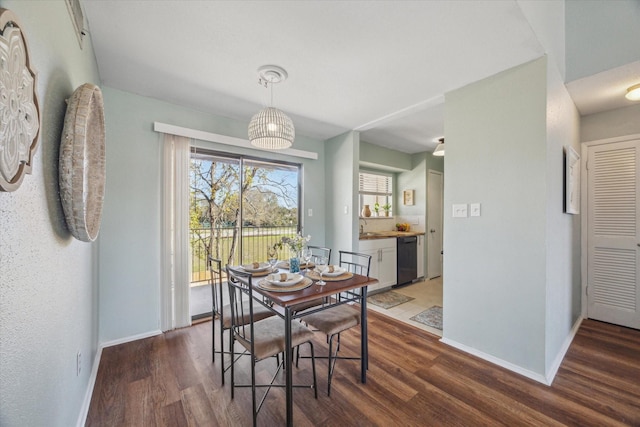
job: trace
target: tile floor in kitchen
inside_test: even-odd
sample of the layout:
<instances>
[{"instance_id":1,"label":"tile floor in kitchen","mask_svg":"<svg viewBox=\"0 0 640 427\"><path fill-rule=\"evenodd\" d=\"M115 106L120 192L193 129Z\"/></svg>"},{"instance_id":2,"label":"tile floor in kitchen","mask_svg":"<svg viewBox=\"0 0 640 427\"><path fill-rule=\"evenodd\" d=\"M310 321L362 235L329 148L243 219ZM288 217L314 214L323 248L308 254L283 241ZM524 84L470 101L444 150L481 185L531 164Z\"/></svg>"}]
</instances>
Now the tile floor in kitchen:
<instances>
[{"instance_id":1,"label":"tile floor in kitchen","mask_svg":"<svg viewBox=\"0 0 640 427\"><path fill-rule=\"evenodd\" d=\"M410 320L410 318L423 311L433 306L442 306L443 299L442 292L442 277L438 277L433 279L427 279L402 287L389 290L414 298L414 299L405 303L386 309L370 304L366 305L369 309L386 315L424 330L438 336L442 336L442 331L428 326L421 323Z\"/></svg>"}]
</instances>

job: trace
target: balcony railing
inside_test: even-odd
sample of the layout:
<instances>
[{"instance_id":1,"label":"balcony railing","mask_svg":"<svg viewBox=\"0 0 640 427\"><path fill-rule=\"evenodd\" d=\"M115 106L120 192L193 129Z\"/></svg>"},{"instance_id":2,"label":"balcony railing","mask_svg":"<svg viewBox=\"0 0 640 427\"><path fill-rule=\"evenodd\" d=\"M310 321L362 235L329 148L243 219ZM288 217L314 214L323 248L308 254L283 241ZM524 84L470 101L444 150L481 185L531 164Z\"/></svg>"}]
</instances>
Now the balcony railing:
<instances>
[{"instance_id":1,"label":"balcony railing","mask_svg":"<svg viewBox=\"0 0 640 427\"><path fill-rule=\"evenodd\" d=\"M228 263L234 265L267 260L267 248L280 241L283 236L294 236L297 232L297 226L288 227L243 227L241 237L238 230L233 227L203 228L191 228L190 233L192 283L209 280L206 261L209 254L215 258L221 259L223 266ZM288 248L283 248L279 253L279 259L288 259L291 255Z\"/></svg>"}]
</instances>

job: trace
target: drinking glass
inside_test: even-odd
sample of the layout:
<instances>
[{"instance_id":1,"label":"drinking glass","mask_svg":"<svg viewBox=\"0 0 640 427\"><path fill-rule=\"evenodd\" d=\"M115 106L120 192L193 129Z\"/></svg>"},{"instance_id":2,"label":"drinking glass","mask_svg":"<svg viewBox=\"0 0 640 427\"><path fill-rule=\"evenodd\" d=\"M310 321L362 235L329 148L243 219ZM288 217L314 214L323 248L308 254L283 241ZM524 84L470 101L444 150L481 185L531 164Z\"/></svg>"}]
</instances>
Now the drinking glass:
<instances>
[{"instance_id":1,"label":"drinking glass","mask_svg":"<svg viewBox=\"0 0 640 427\"><path fill-rule=\"evenodd\" d=\"M326 283L323 279L323 274L327 264L327 257L321 256L317 258L316 270L319 274L320 278L320 280L316 282L316 284L322 286L326 285Z\"/></svg>"},{"instance_id":2,"label":"drinking glass","mask_svg":"<svg viewBox=\"0 0 640 427\"><path fill-rule=\"evenodd\" d=\"M305 262L306 266L306 271L308 271L311 258L312 258L312 253L311 249L307 248L305 248L302 252L302 257Z\"/></svg>"},{"instance_id":3,"label":"drinking glass","mask_svg":"<svg viewBox=\"0 0 640 427\"><path fill-rule=\"evenodd\" d=\"M268 262L271 266L271 270L275 270L275 265L277 264L278 260L277 255L277 251L275 248L271 247L267 249L267 256Z\"/></svg>"}]
</instances>

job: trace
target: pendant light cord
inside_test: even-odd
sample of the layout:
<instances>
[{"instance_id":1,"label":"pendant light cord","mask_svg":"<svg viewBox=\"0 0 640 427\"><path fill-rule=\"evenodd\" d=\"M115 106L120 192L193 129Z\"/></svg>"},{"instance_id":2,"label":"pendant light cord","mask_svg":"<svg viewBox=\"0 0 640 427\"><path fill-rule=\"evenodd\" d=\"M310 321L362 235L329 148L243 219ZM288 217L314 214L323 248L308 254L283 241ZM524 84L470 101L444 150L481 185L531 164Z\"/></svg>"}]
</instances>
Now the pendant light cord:
<instances>
[{"instance_id":1,"label":"pendant light cord","mask_svg":"<svg viewBox=\"0 0 640 427\"><path fill-rule=\"evenodd\" d=\"M270 102L269 107L272 107L273 105L273 83L271 82L268 83L270 90Z\"/></svg>"}]
</instances>

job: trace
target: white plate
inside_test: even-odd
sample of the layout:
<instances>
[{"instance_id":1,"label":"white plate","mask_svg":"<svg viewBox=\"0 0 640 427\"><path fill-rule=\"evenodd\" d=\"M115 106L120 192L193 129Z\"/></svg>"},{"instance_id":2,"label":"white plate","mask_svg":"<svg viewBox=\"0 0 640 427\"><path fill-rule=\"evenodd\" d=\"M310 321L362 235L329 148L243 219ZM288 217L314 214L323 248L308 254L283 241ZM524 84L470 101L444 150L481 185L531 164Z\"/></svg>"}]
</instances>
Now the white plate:
<instances>
[{"instance_id":1,"label":"white plate","mask_svg":"<svg viewBox=\"0 0 640 427\"><path fill-rule=\"evenodd\" d=\"M300 282L304 278L300 274L292 273L277 273L275 274L271 274L266 277L266 281L272 285L283 286L292 286ZM281 280L283 278L286 280Z\"/></svg>"},{"instance_id":2,"label":"white plate","mask_svg":"<svg viewBox=\"0 0 640 427\"><path fill-rule=\"evenodd\" d=\"M248 264L240 266L246 271L249 272L259 272L267 270L270 266L268 263L264 262L263 263L259 263L259 265L256 269L253 264Z\"/></svg>"},{"instance_id":3,"label":"white plate","mask_svg":"<svg viewBox=\"0 0 640 427\"><path fill-rule=\"evenodd\" d=\"M345 273L347 270L344 268L337 266L333 265L334 270L333 272L329 272L329 267L331 266L325 266L323 270L322 271L322 275L325 276L330 277L334 277L339 276Z\"/></svg>"}]
</instances>

